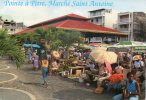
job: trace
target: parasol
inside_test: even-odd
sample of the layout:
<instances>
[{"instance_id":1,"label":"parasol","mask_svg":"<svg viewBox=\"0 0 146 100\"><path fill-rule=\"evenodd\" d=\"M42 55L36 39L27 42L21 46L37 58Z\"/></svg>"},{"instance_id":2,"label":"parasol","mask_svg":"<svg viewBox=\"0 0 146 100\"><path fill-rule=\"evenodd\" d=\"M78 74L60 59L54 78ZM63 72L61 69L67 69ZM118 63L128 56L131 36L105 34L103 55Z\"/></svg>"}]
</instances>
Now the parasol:
<instances>
[{"instance_id":1,"label":"parasol","mask_svg":"<svg viewBox=\"0 0 146 100\"><path fill-rule=\"evenodd\" d=\"M41 47L37 44L23 44L24 47L31 47L35 48L39 48Z\"/></svg>"},{"instance_id":2,"label":"parasol","mask_svg":"<svg viewBox=\"0 0 146 100\"><path fill-rule=\"evenodd\" d=\"M118 62L117 61L117 57L118 57L116 53L112 52L110 52L102 50L95 50L97 51L92 51L90 54L90 58L96 62L99 63L104 63L106 61L110 63L111 64Z\"/></svg>"}]
</instances>

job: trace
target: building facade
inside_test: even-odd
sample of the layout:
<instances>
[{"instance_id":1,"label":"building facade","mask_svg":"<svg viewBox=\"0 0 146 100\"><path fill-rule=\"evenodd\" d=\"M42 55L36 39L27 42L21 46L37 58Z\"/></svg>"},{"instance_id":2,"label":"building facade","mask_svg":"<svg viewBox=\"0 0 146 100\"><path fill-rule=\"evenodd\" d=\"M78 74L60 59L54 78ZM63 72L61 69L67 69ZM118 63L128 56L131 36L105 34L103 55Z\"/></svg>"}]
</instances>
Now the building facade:
<instances>
[{"instance_id":1,"label":"building facade","mask_svg":"<svg viewBox=\"0 0 146 100\"><path fill-rule=\"evenodd\" d=\"M114 28L114 26L112 25L116 24L117 20L117 12L111 9L99 9L95 10L89 11L89 18L91 18L91 22L97 25L99 25L110 28Z\"/></svg>"},{"instance_id":2,"label":"building facade","mask_svg":"<svg viewBox=\"0 0 146 100\"><path fill-rule=\"evenodd\" d=\"M122 31L120 32L128 33L128 40L141 41L145 40L141 38L143 38L144 35L145 37L146 32L145 27L146 29L146 14L142 12L122 12L124 13L119 13L118 15L117 30Z\"/></svg>"},{"instance_id":3,"label":"building facade","mask_svg":"<svg viewBox=\"0 0 146 100\"><path fill-rule=\"evenodd\" d=\"M14 20L8 21L9 20L4 20L3 23L2 28L7 29L8 30L8 34L15 34L16 28L16 22L12 21Z\"/></svg>"},{"instance_id":4,"label":"building facade","mask_svg":"<svg viewBox=\"0 0 146 100\"><path fill-rule=\"evenodd\" d=\"M3 20L1 16L0 17L0 29L3 29L1 28L6 29L8 30L8 34L15 34L17 32L21 31L25 28L27 27L21 22L19 23L14 22L16 21L10 20L5 19L7 20Z\"/></svg>"},{"instance_id":5,"label":"building facade","mask_svg":"<svg viewBox=\"0 0 146 100\"><path fill-rule=\"evenodd\" d=\"M19 32L26 28L26 27L23 22L20 22L16 23L16 29L15 33Z\"/></svg>"}]
</instances>

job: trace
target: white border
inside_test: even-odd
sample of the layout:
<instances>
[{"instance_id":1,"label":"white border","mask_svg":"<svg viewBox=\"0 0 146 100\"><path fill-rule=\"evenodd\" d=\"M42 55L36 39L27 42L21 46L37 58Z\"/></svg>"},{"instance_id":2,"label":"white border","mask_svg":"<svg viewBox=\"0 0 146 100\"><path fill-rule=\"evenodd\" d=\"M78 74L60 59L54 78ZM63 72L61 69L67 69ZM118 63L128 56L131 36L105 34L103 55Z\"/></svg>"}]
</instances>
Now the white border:
<instances>
[{"instance_id":1,"label":"white border","mask_svg":"<svg viewBox=\"0 0 146 100\"><path fill-rule=\"evenodd\" d=\"M10 73L4 72L0 72L1 73L12 75L14 78L11 79L6 81L1 81L0 84L3 83L12 81L17 79L19 77L17 75Z\"/></svg>"},{"instance_id":2,"label":"white border","mask_svg":"<svg viewBox=\"0 0 146 100\"><path fill-rule=\"evenodd\" d=\"M23 90L13 88L9 88L1 87L0 88L1 89L14 90L20 92L21 92L29 96L31 100L36 100L35 96L28 92Z\"/></svg>"},{"instance_id":3,"label":"white border","mask_svg":"<svg viewBox=\"0 0 146 100\"><path fill-rule=\"evenodd\" d=\"M10 67L11 66L6 66L6 68L1 68L0 71L3 70L9 69Z\"/></svg>"}]
</instances>

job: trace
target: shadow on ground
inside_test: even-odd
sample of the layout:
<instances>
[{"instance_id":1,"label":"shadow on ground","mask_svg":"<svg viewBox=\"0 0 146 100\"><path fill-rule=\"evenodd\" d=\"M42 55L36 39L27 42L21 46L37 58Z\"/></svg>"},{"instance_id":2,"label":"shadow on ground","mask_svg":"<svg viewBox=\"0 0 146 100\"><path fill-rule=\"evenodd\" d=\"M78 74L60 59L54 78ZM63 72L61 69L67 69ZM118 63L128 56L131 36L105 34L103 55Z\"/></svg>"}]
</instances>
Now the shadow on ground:
<instances>
[{"instance_id":1,"label":"shadow on ground","mask_svg":"<svg viewBox=\"0 0 146 100\"><path fill-rule=\"evenodd\" d=\"M76 79L72 79L66 78L59 76L58 77L60 80L68 82L73 83L73 85L75 85L77 87L83 87L88 89L92 89L92 90L96 88L96 82L94 82L90 83L90 86L86 86L86 82L82 83L79 83L79 79L78 78Z\"/></svg>"},{"instance_id":2,"label":"shadow on ground","mask_svg":"<svg viewBox=\"0 0 146 100\"><path fill-rule=\"evenodd\" d=\"M108 94L110 95L105 94L107 95L103 94L95 94L94 92L78 89L71 89L67 90L63 90L56 92L53 94L53 98L60 100L98 100L96 99L101 100L111 100L112 96L113 95Z\"/></svg>"},{"instance_id":3,"label":"shadow on ground","mask_svg":"<svg viewBox=\"0 0 146 100\"><path fill-rule=\"evenodd\" d=\"M42 86L42 83L38 82L24 82L20 80L19 81L21 84L30 85L38 86Z\"/></svg>"}]
</instances>

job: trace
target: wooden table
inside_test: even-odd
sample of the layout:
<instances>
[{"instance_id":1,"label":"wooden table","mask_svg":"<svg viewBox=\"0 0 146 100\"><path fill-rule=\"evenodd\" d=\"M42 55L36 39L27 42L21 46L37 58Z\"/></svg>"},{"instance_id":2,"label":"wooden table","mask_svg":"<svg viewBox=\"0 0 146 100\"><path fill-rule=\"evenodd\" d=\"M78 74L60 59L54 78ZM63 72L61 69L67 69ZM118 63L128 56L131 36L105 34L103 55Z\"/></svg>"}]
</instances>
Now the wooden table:
<instances>
[{"instance_id":1,"label":"wooden table","mask_svg":"<svg viewBox=\"0 0 146 100\"><path fill-rule=\"evenodd\" d=\"M83 74L85 71L85 66L77 66L75 67L70 67L69 70L70 68L70 73L68 74L72 75L72 71L77 69L81 69Z\"/></svg>"}]
</instances>

